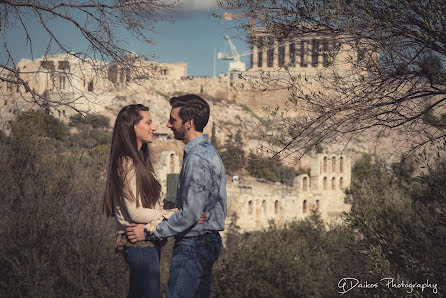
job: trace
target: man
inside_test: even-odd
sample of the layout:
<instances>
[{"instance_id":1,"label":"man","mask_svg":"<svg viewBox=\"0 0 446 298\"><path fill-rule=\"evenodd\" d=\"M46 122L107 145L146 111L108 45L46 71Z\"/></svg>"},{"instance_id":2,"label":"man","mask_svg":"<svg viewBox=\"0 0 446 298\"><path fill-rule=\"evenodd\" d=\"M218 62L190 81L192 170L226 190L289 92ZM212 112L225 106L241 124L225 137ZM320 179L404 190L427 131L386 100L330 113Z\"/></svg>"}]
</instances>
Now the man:
<instances>
[{"instance_id":1,"label":"man","mask_svg":"<svg viewBox=\"0 0 446 298\"><path fill-rule=\"evenodd\" d=\"M210 113L209 104L196 94L170 98L171 109L170 118L167 125L173 132L175 138L185 143L183 162L177 187L176 206L180 211L167 220L160 223L153 234L148 233L142 226L133 224L127 228L129 239L133 242L145 239L152 240L161 240L172 236L176 238L170 269L170 275L167 287L167 297L210 297L212 268L220 253L222 246L222 242L218 231L223 231L227 209L226 196L226 181L224 167L221 159L214 147L208 140L207 135L203 134L203 129L207 125ZM203 212L207 215L203 223L197 224Z\"/></svg>"}]
</instances>

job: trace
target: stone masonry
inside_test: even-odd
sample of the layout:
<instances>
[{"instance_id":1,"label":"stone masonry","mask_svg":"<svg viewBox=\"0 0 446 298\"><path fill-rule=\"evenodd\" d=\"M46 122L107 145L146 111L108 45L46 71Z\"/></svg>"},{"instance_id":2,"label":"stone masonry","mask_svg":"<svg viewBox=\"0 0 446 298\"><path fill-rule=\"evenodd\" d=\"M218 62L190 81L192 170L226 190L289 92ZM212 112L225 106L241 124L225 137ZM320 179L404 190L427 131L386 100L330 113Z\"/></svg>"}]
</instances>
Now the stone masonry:
<instances>
[{"instance_id":1,"label":"stone masonry","mask_svg":"<svg viewBox=\"0 0 446 298\"><path fill-rule=\"evenodd\" d=\"M318 154L310 159L310 175L304 174L295 177L293 186L285 186L279 183L273 183L251 177L227 177L228 212L225 226L229 226L231 215L235 212L238 216L237 224L241 227L241 231L245 232L263 229L268 227L268 221L272 219L280 225L288 221L305 218L313 208L317 208L326 223L337 221L342 212L350 210L350 204L345 203L345 195L344 190L350 186L351 178L351 161L349 157L331 154ZM163 195L167 192L166 176L170 173L179 173L181 167L179 158L174 151L166 151L161 153L159 161L156 165L157 174L161 184Z\"/></svg>"}]
</instances>

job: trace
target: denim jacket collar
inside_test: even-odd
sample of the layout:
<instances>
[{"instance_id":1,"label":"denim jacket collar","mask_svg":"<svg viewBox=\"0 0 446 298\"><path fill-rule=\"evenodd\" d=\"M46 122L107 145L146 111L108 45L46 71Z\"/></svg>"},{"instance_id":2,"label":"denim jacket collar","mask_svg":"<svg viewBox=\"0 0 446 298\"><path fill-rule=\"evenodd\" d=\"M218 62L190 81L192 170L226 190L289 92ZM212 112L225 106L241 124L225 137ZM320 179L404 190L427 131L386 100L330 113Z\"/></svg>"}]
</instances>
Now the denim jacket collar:
<instances>
[{"instance_id":1,"label":"denim jacket collar","mask_svg":"<svg viewBox=\"0 0 446 298\"><path fill-rule=\"evenodd\" d=\"M208 136L206 133L195 138L191 141L185 146L184 151L185 155L194 147L200 143L208 141Z\"/></svg>"}]
</instances>

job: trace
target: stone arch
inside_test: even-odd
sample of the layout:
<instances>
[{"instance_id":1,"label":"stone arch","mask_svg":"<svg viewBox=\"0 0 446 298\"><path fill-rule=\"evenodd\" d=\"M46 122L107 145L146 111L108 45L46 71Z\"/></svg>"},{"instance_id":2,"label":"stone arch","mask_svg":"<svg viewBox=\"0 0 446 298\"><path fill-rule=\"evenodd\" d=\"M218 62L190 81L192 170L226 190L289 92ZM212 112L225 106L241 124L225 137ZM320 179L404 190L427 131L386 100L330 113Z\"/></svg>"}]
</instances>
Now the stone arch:
<instances>
[{"instance_id":1,"label":"stone arch","mask_svg":"<svg viewBox=\"0 0 446 298\"><path fill-rule=\"evenodd\" d=\"M323 180L323 190L327 190L328 188L328 181L327 177L324 177Z\"/></svg>"},{"instance_id":2,"label":"stone arch","mask_svg":"<svg viewBox=\"0 0 446 298\"><path fill-rule=\"evenodd\" d=\"M304 214L307 213L307 200L304 200L303 203L303 212Z\"/></svg>"},{"instance_id":3,"label":"stone arch","mask_svg":"<svg viewBox=\"0 0 446 298\"><path fill-rule=\"evenodd\" d=\"M88 82L88 89L87 87L88 91L92 92L93 90L94 92L94 87L93 80L90 80L89 84Z\"/></svg>"},{"instance_id":4,"label":"stone arch","mask_svg":"<svg viewBox=\"0 0 446 298\"><path fill-rule=\"evenodd\" d=\"M339 161L340 167L339 165L340 169L340 173L343 173L344 171L344 161L343 157L340 157Z\"/></svg>"},{"instance_id":5,"label":"stone arch","mask_svg":"<svg viewBox=\"0 0 446 298\"><path fill-rule=\"evenodd\" d=\"M342 189L344 188L344 181L343 177L340 177L339 182L339 188Z\"/></svg>"},{"instance_id":6,"label":"stone arch","mask_svg":"<svg viewBox=\"0 0 446 298\"><path fill-rule=\"evenodd\" d=\"M328 163L328 158L325 156L323 160L323 172L326 173L327 173Z\"/></svg>"},{"instance_id":7,"label":"stone arch","mask_svg":"<svg viewBox=\"0 0 446 298\"><path fill-rule=\"evenodd\" d=\"M253 213L253 201L250 200L248 203L248 215L252 215Z\"/></svg>"},{"instance_id":8,"label":"stone arch","mask_svg":"<svg viewBox=\"0 0 446 298\"><path fill-rule=\"evenodd\" d=\"M307 192L309 189L309 181L308 177L303 177L303 181L302 188L303 192Z\"/></svg>"},{"instance_id":9,"label":"stone arch","mask_svg":"<svg viewBox=\"0 0 446 298\"><path fill-rule=\"evenodd\" d=\"M259 205L259 200L256 200L256 218L260 218L261 212L260 203Z\"/></svg>"},{"instance_id":10,"label":"stone arch","mask_svg":"<svg viewBox=\"0 0 446 298\"><path fill-rule=\"evenodd\" d=\"M279 213L280 205L278 200L276 200L274 204L274 213L277 214Z\"/></svg>"},{"instance_id":11,"label":"stone arch","mask_svg":"<svg viewBox=\"0 0 446 298\"><path fill-rule=\"evenodd\" d=\"M267 205L266 200L263 200L262 203L262 210L264 215L268 214L267 213Z\"/></svg>"},{"instance_id":12,"label":"stone arch","mask_svg":"<svg viewBox=\"0 0 446 298\"><path fill-rule=\"evenodd\" d=\"M320 205L320 201L318 200L316 200L316 209L318 209L319 211Z\"/></svg>"},{"instance_id":13,"label":"stone arch","mask_svg":"<svg viewBox=\"0 0 446 298\"><path fill-rule=\"evenodd\" d=\"M175 154L173 153L171 154L170 155L170 173L174 173L175 171Z\"/></svg>"},{"instance_id":14,"label":"stone arch","mask_svg":"<svg viewBox=\"0 0 446 298\"><path fill-rule=\"evenodd\" d=\"M331 161L332 165L332 173L336 173L336 157L333 156L332 159L332 163Z\"/></svg>"},{"instance_id":15,"label":"stone arch","mask_svg":"<svg viewBox=\"0 0 446 298\"><path fill-rule=\"evenodd\" d=\"M336 180L334 176L332 179L332 182L331 189L334 190L336 189Z\"/></svg>"}]
</instances>

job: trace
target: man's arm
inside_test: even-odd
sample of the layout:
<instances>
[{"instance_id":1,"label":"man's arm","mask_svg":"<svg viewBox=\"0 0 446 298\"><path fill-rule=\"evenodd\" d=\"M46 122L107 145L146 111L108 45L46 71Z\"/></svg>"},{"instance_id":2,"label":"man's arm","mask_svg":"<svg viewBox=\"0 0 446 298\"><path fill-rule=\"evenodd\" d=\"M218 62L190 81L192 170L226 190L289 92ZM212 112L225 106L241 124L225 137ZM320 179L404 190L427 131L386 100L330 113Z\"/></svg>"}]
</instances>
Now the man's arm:
<instances>
[{"instance_id":1,"label":"man's arm","mask_svg":"<svg viewBox=\"0 0 446 298\"><path fill-rule=\"evenodd\" d=\"M182 193L176 195L182 199L183 203L182 209L167 220L160 223L157 228L154 234L150 234L147 240L155 240L169 237L180 233L198 223L199 218L201 218L204 210L205 203L209 193L209 189L211 185L212 166L198 155L191 155L185 162L183 166L184 181L182 188ZM134 242L146 239L144 232L144 226L138 226L132 225L127 228L127 233L130 240Z\"/></svg>"},{"instance_id":2,"label":"man's arm","mask_svg":"<svg viewBox=\"0 0 446 298\"><path fill-rule=\"evenodd\" d=\"M182 206L179 212L175 214L168 220L160 223L153 234L159 238L165 238L177 235L189 230L195 226L204 211L206 203L208 199L210 190L212 186L212 179L214 171L212 165L205 159L198 155L194 154L188 156L183 165L182 172L182 176L180 181L181 185L180 190L182 192L177 194L177 199L181 200Z\"/></svg>"},{"instance_id":3,"label":"man's arm","mask_svg":"<svg viewBox=\"0 0 446 298\"><path fill-rule=\"evenodd\" d=\"M145 240L149 240L151 239L146 239L145 226L145 224L139 224L131 223L127 226L126 231L128 237L131 242L135 242ZM203 212L197 224L201 224L205 222L206 220L206 214L207 213Z\"/></svg>"}]
</instances>

